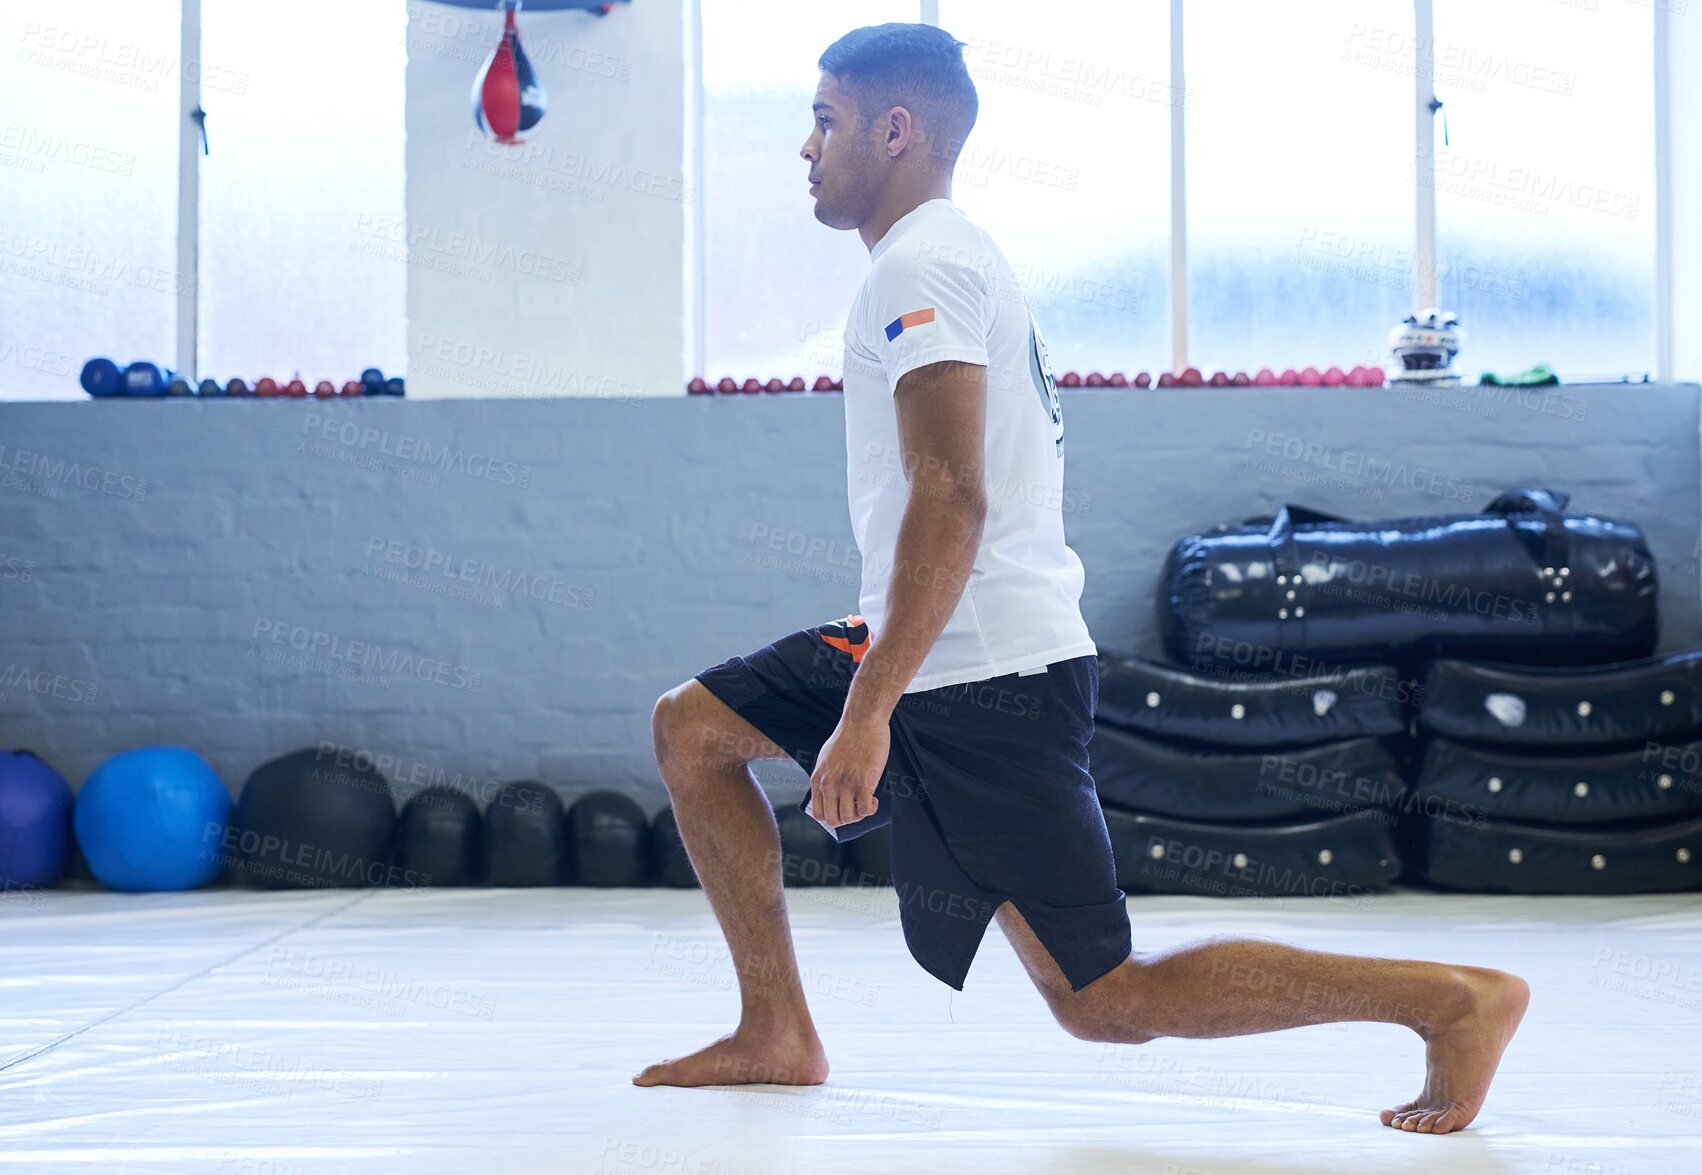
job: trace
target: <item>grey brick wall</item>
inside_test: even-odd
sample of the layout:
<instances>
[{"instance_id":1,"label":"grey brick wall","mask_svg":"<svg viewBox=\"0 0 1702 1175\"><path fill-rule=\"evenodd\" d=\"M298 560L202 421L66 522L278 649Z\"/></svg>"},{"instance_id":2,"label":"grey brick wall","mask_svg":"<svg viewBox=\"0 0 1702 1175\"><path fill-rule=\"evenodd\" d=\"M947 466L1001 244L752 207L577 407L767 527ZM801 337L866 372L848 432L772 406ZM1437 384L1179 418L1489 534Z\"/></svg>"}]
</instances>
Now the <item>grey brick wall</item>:
<instances>
[{"instance_id":1,"label":"grey brick wall","mask_svg":"<svg viewBox=\"0 0 1702 1175\"><path fill-rule=\"evenodd\" d=\"M35 748L78 783L107 755L138 743L179 742L203 752L233 787L263 759L322 741L377 756L404 788L446 781L470 785L536 776L571 794L599 785L628 789L650 808L663 802L649 750L648 715L655 695L699 669L793 629L854 610L858 562L846 518L843 422L836 395L639 400L0 403L0 744ZM1419 395L1382 390L1066 390L1069 535L1089 569L1083 610L1101 643L1156 652L1151 591L1169 544L1186 531L1295 502L1358 517L1473 511L1505 485L1542 483L1572 492L1574 508L1630 518L1646 527L1664 578L1663 650L1700 644L1698 387L1555 388L1497 400L1470 389ZM763 777L776 785L799 777L783 765Z\"/></svg>"}]
</instances>

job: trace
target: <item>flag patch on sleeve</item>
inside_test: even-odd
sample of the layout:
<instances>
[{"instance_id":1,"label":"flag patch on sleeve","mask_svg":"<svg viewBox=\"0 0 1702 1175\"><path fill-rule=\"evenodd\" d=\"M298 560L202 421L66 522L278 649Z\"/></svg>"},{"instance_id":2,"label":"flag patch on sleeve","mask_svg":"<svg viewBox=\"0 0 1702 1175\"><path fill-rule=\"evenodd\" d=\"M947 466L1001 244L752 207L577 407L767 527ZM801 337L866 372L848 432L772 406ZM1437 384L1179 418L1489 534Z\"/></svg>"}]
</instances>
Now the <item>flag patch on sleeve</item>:
<instances>
[{"instance_id":1,"label":"flag patch on sleeve","mask_svg":"<svg viewBox=\"0 0 1702 1175\"><path fill-rule=\"evenodd\" d=\"M886 338L890 342L906 329L933 322L935 318L935 308L931 307L903 314L885 327Z\"/></svg>"}]
</instances>

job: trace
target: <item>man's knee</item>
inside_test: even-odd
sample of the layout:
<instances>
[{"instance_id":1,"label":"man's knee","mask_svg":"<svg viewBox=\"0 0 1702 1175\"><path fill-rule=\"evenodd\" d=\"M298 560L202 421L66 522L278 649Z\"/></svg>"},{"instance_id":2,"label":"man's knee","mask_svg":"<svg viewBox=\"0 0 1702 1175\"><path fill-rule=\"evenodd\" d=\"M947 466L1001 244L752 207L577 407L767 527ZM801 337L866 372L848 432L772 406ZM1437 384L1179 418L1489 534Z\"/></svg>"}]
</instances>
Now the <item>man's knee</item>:
<instances>
[{"instance_id":1,"label":"man's knee","mask_svg":"<svg viewBox=\"0 0 1702 1175\"><path fill-rule=\"evenodd\" d=\"M689 752L693 743L700 741L700 736L693 729L696 724L689 700L689 688L692 683L688 682L675 687L660 696L655 703L652 714L652 731L657 760L665 762L676 759Z\"/></svg>"},{"instance_id":2,"label":"man's knee","mask_svg":"<svg viewBox=\"0 0 1702 1175\"><path fill-rule=\"evenodd\" d=\"M1071 1036L1084 1041L1111 1043L1144 1044L1157 1038L1156 1034L1148 1033L1142 1024L1142 1008L1139 997L1131 991L1126 972L1134 963L1127 963L1076 992L1065 991L1048 995L1048 1003L1057 1022Z\"/></svg>"},{"instance_id":3,"label":"man's knee","mask_svg":"<svg viewBox=\"0 0 1702 1175\"><path fill-rule=\"evenodd\" d=\"M1127 1035L1114 1020L1096 1008L1070 1003L1054 1005L1052 1010L1056 1021L1067 1034L1077 1039L1092 1042L1111 1042L1134 1043L1125 1039Z\"/></svg>"},{"instance_id":4,"label":"man's knee","mask_svg":"<svg viewBox=\"0 0 1702 1175\"><path fill-rule=\"evenodd\" d=\"M1054 1009L1055 1018L1066 1033L1077 1039L1090 1042L1132 1044L1144 1044L1158 1038L1131 1024L1128 1015L1112 1015L1093 1009Z\"/></svg>"},{"instance_id":5,"label":"man's knee","mask_svg":"<svg viewBox=\"0 0 1702 1175\"><path fill-rule=\"evenodd\" d=\"M761 740L742 736L733 728L716 721L716 711L726 712L722 704L699 683L694 680L682 684L660 696L653 707L652 729L656 755L660 763L712 767L741 766L762 757L765 747Z\"/></svg>"}]
</instances>

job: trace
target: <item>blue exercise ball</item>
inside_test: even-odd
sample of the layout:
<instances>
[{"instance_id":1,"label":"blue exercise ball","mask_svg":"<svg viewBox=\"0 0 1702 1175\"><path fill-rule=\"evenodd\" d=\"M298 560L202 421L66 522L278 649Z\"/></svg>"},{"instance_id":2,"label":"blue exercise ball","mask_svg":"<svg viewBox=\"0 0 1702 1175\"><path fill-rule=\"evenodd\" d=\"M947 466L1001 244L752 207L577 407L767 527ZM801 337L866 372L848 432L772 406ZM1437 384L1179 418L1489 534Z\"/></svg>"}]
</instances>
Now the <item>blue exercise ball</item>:
<instances>
[{"instance_id":1,"label":"blue exercise ball","mask_svg":"<svg viewBox=\"0 0 1702 1175\"><path fill-rule=\"evenodd\" d=\"M71 790L63 775L28 751L0 751L0 891L52 887L60 882L70 851Z\"/></svg>"},{"instance_id":2,"label":"blue exercise ball","mask_svg":"<svg viewBox=\"0 0 1702 1175\"><path fill-rule=\"evenodd\" d=\"M227 788L211 767L190 749L173 746L155 746L123 752L108 759L87 779L77 797L74 818L77 841L94 876L110 889L135 892L189 890L208 883L220 872L232 801Z\"/></svg>"}]
</instances>

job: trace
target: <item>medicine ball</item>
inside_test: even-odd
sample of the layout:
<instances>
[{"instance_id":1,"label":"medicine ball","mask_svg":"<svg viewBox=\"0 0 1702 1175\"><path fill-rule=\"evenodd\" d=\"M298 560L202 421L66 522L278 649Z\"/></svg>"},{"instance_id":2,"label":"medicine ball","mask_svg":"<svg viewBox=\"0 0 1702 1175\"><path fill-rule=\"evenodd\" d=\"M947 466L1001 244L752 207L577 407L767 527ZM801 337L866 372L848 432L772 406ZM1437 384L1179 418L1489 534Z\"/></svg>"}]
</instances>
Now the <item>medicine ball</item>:
<instances>
[{"instance_id":1,"label":"medicine ball","mask_svg":"<svg viewBox=\"0 0 1702 1175\"><path fill-rule=\"evenodd\" d=\"M77 840L95 877L110 889L135 892L189 890L208 883L220 872L231 802L228 790L213 769L193 751L178 746L155 746L123 752L106 760L84 783L75 801L74 822Z\"/></svg>"},{"instance_id":2,"label":"medicine ball","mask_svg":"<svg viewBox=\"0 0 1702 1175\"><path fill-rule=\"evenodd\" d=\"M651 856L658 885L677 888L696 888L699 883L680 836L673 811L670 806L659 812L651 826Z\"/></svg>"},{"instance_id":3,"label":"medicine ball","mask_svg":"<svg viewBox=\"0 0 1702 1175\"><path fill-rule=\"evenodd\" d=\"M71 816L73 801L69 784L58 772L27 750L0 751L0 892L23 888L47 888L57 885L63 876L71 847Z\"/></svg>"},{"instance_id":4,"label":"medicine ball","mask_svg":"<svg viewBox=\"0 0 1702 1175\"><path fill-rule=\"evenodd\" d=\"M244 785L237 809L235 837L249 882L261 888L360 887L398 882L388 855L397 814L389 780L361 756L334 749L306 749L281 756L256 768Z\"/></svg>"},{"instance_id":5,"label":"medicine ball","mask_svg":"<svg viewBox=\"0 0 1702 1175\"><path fill-rule=\"evenodd\" d=\"M477 805L470 796L451 787L439 786L421 790L406 802L397 825L393 859L402 876L390 883L408 886L464 886L477 884L482 876L483 822Z\"/></svg>"},{"instance_id":6,"label":"medicine ball","mask_svg":"<svg viewBox=\"0 0 1702 1175\"><path fill-rule=\"evenodd\" d=\"M845 871L840 863L840 846L816 820L796 806L785 804L775 813L781 839L783 884L788 886L840 885Z\"/></svg>"},{"instance_id":7,"label":"medicine ball","mask_svg":"<svg viewBox=\"0 0 1702 1175\"><path fill-rule=\"evenodd\" d=\"M568 812L568 832L577 883L590 886L627 887L644 885L648 878L649 844L649 825L642 809L630 796L611 790L598 790L580 797Z\"/></svg>"},{"instance_id":8,"label":"medicine ball","mask_svg":"<svg viewBox=\"0 0 1702 1175\"><path fill-rule=\"evenodd\" d=\"M569 874L570 861L563 804L555 791L540 781L519 781L505 784L488 806L484 817L485 857L490 883L500 886L531 887L560 885Z\"/></svg>"}]
</instances>

